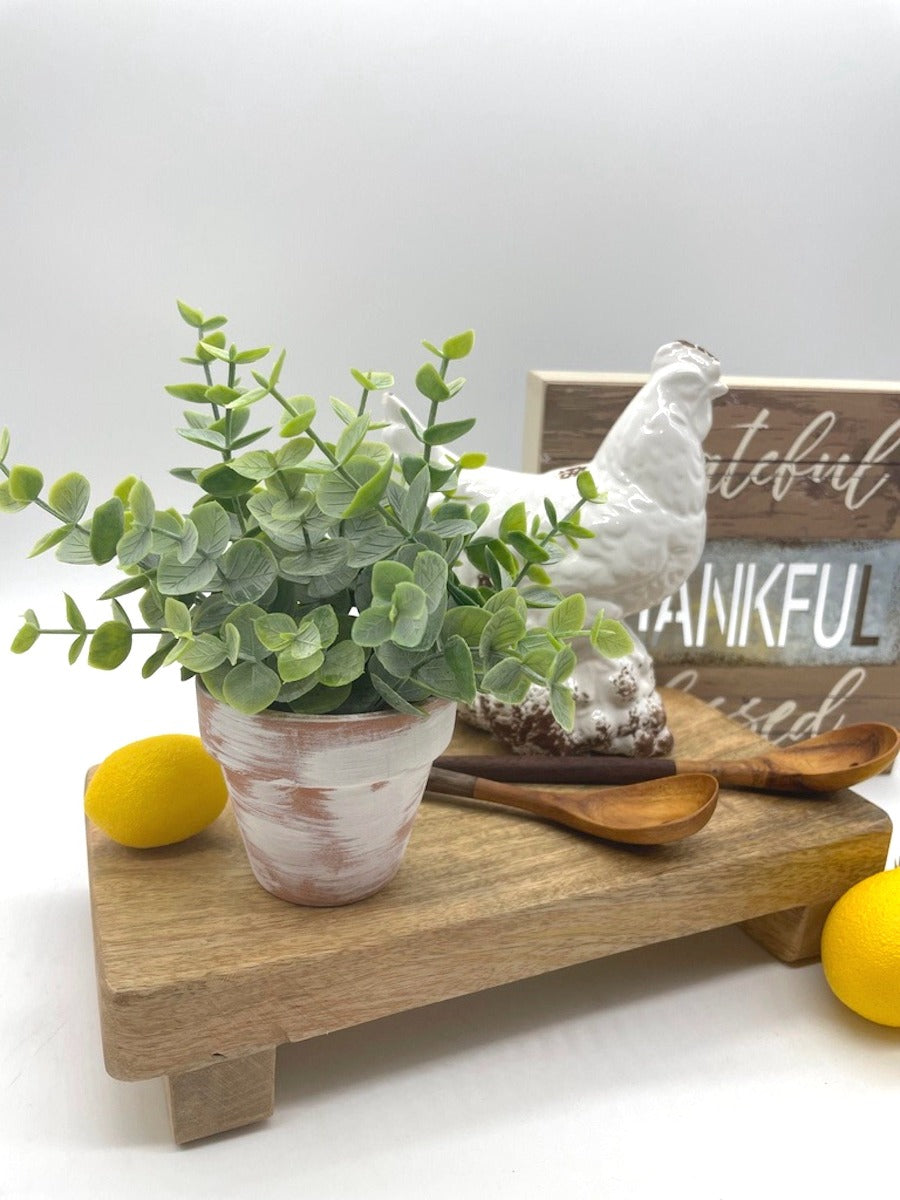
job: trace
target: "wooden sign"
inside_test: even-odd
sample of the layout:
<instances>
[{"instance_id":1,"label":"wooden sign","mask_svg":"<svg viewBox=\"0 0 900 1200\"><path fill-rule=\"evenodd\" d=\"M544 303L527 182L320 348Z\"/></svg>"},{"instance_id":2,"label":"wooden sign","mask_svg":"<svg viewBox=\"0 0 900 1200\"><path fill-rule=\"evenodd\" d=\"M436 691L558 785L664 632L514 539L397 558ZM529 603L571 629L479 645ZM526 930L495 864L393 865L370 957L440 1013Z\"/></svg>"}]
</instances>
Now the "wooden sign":
<instances>
[{"instance_id":1,"label":"wooden sign","mask_svg":"<svg viewBox=\"0 0 900 1200\"><path fill-rule=\"evenodd\" d=\"M860 720L900 721L900 383L729 378L730 395L715 403L713 427L705 443L709 481L707 547L700 564L676 595L628 620L654 657L658 684L693 692L733 718L777 742L786 743L838 726ZM530 372L528 386L524 468L541 472L588 461L621 411L646 380L645 375Z\"/></svg>"}]
</instances>

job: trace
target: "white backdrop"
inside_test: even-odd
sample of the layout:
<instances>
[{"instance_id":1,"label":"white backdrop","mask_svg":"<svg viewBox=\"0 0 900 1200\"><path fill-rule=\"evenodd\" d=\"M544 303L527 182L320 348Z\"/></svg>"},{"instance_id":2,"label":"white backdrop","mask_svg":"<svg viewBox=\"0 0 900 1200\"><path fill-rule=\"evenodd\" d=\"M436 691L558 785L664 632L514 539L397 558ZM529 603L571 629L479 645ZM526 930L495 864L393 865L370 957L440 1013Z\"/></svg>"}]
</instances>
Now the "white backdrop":
<instances>
[{"instance_id":1,"label":"white backdrop","mask_svg":"<svg viewBox=\"0 0 900 1200\"><path fill-rule=\"evenodd\" d=\"M285 376L292 391L352 396L348 367L393 369L402 395L422 357L418 345L474 325L479 337L457 413L480 417L467 442L501 465L519 465L526 371L538 369L645 370L658 343L680 336L714 347L726 373L892 379L900 376L895 304L900 228L900 4L895 0L517 0L143 0L0 0L0 423L13 431L12 460L38 464L49 479L75 468L91 477L98 501L126 473L141 474L169 504L188 495L166 472L188 449L172 432L182 409L161 387L190 376L176 360L191 347L174 298L229 315L240 341L289 347ZM843 1134L847 1118L824 1107L828 1080L865 1079L874 1141L888 1086L876 1052L897 1040L836 1013L818 975L785 973L735 936L698 943L686 967L672 946L597 965L563 983L505 989L526 1016L510 1027L487 1001L458 1002L454 1029L485 1019L490 1035L446 1045L414 1020L334 1042L335 1080L297 1049L286 1120L241 1139L226 1139L168 1166L168 1195L246 1195L233 1164L258 1156L270 1174L266 1196L288 1195L305 1169L310 1196L351 1196L424 1195L551 1195L555 1181L572 1196L651 1194L668 1181L662 1166L692 1132L677 1104L685 1089L723 1113L693 1184L696 1196L757 1194L767 1177L764 1161L729 1176L742 1144L729 1117L737 1105L776 1146L793 1125L772 1100L765 1071L778 1072L787 1025L810 1053L792 1060L785 1096ZM65 667L63 645L42 643L23 660L0 653L0 725L5 783L3 968L11 989L0 1005L8 1177L0 1169L0 1196L92 1195L135 1193L167 1144L153 1085L115 1085L102 1074L90 974L80 799L84 766L135 736L193 725L189 694L172 674L141 685L129 664L117 678ZM0 519L0 642L7 644L26 605L58 618L63 588L86 601L103 587L95 575L24 556L46 524L30 512ZM591 1090L586 1056L621 1038L624 1017L615 1002L589 1014L582 988L635 1000L657 971L663 998L633 1010L628 1109ZM363 1136L356 1160L332 1174L329 1155L348 1136L335 1111L348 1102L376 1122L414 1121L437 1094L453 1137L435 1117L383 1151ZM729 1052L689 1054L671 1008L683 991ZM671 1121L659 1163L639 1151L640 1125ZM839 1062L827 1079L810 1064L837 1044ZM748 996L757 998L755 1042L738 1015ZM302 1163L291 1157L291 1122L306 1130ZM351 1064L386 1043L368 1074ZM591 1153L600 1123L607 1133L602 1164ZM492 1099L472 1102L472 1068ZM526 1107L512 1095L533 1080L538 1091ZM561 1007L561 1024L545 1028L545 1006ZM557 1151L528 1127L555 1128ZM471 1156L460 1178L459 1140ZM410 1036L419 1050L395 1061ZM318 1142L305 1123L323 1121Z\"/></svg>"}]
</instances>

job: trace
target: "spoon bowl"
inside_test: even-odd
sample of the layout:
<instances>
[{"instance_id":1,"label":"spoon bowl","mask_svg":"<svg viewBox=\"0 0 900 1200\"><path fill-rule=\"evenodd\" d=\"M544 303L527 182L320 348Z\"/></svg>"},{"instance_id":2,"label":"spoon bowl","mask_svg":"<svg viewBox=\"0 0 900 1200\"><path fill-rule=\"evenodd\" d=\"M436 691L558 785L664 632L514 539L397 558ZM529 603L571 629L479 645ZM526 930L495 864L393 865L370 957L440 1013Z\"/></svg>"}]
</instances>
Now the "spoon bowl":
<instances>
[{"instance_id":1,"label":"spoon bowl","mask_svg":"<svg viewBox=\"0 0 900 1200\"><path fill-rule=\"evenodd\" d=\"M710 774L686 774L624 786L603 788L536 788L515 786L434 767L429 778L427 794L439 799L465 797L483 800L528 812L543 819L613 842L641 845L661 845L681 840L695 833L707 823L715 809L718 795L718 782Z\"/></svg>"},{"instance_id":2,"label":"spoon bowl","mask_svg":"<svg viewBox=\"0 0 900 1200\"><path fill-rule=\"evenodd\" d=\"M853 786L879 773L892 763L900 748L900 732L888 724L864 723L831 730L786 748L776 748L740 761L703 764L703 769L715 775L722 783L766 790L827 793ZM681 761L679 770L689 771L701 769L699 762Z\"/></svg>"}]
</instances>

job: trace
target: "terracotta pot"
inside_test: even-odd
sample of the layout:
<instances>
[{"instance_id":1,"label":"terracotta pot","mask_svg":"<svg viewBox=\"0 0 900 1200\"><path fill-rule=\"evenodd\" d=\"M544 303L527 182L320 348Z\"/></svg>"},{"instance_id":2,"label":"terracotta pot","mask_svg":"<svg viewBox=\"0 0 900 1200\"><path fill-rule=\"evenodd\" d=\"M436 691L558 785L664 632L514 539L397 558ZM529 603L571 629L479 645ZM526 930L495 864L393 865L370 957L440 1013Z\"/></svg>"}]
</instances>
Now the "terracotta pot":
<instances>
[{"instance_id":1,"label":"terracotta pot","mask_svg":"<svg viewBox=\"0 0 900 1200\"><path fill-rule=\"evenodd\" d=\"M197 689L200 735L205 747L223 769L236 819L254 876L264 889L295 904L322 906L341 905L369 896L387 884L399 869L433 760L444 752L453 734L456 705L438 698L424 705L426 716L419 719L390 710L364 714L313 716L271 711L246 716L212 697L201 685Z\"/></svg>"}]
</instances>

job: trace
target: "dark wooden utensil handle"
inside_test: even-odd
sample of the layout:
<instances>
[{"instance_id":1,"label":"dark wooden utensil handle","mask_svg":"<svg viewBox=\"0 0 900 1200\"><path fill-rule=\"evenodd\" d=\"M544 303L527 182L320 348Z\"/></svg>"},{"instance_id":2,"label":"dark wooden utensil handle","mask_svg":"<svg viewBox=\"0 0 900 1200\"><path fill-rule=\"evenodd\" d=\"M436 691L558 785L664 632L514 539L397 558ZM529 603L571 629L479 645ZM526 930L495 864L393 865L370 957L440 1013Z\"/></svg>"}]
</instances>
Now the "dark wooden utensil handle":
<instances>
[{"instance_id":1,"label":"dark wooden utensil handle","mask_svg":"<svg viewBox=\"0 0 900 1200\"><path fill-rule=\"evenodd\" d=\"M613 756L453 756L438 757L434 765L435 769L442 769L501 781L529 783L592 784L630 784L673 775L677 772L674 760L662 758L641 759Z\"/></svg>"}]
</instances>

